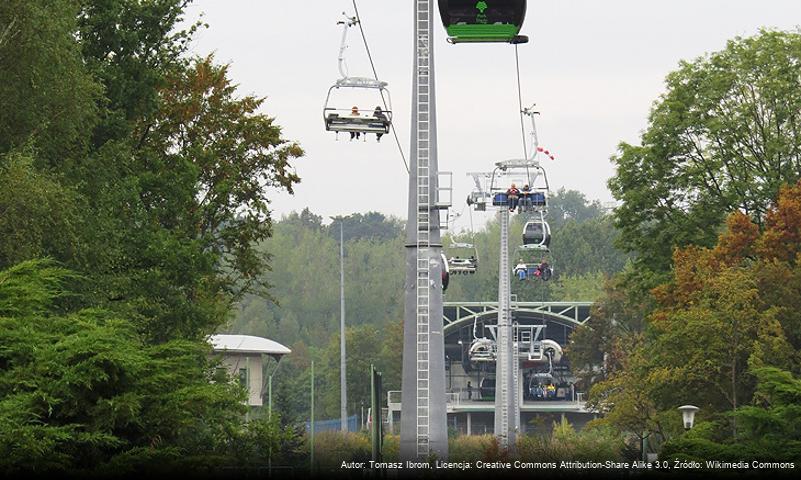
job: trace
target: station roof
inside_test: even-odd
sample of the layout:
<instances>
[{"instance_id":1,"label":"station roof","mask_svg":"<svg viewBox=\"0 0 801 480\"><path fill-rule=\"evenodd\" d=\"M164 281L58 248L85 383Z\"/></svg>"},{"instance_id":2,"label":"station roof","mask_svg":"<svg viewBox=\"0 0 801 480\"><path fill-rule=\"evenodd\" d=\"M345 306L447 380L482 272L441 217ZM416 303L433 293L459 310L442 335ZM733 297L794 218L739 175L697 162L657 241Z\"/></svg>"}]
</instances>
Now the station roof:
<instances>
[{"instance_id":1,"label":"station roof","mask_svg":"<svg viewBox=\"0 0 801 480\"><path fill-rule=\"evenodd\" d=\"M242 353L263 354L278 357L291 353L290 349L279 343L269 339L257 336L225 334L211 335L208 339L215 352L231 352Z\"/></svg>"}]
</instances>

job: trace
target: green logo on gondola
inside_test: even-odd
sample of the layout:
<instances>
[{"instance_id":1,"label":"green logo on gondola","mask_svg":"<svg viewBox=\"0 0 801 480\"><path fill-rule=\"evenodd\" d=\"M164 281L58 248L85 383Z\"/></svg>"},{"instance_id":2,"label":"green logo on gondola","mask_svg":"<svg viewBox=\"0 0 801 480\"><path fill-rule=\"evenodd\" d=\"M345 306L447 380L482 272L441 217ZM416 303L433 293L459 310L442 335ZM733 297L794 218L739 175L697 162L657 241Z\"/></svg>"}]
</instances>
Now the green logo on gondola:
<instances>
[{"instance_id":1,"label":"green logo on gondola","mask_svg":"<svg viewBox=\"0 0 801 480\"><path fill-rule=\"evenodd\" d=\"M481 0L477 2L477 3L475 6L480 12L482 15L484 12L488 7L487 3L485 1Z\"/></svg>"}]
</instances>

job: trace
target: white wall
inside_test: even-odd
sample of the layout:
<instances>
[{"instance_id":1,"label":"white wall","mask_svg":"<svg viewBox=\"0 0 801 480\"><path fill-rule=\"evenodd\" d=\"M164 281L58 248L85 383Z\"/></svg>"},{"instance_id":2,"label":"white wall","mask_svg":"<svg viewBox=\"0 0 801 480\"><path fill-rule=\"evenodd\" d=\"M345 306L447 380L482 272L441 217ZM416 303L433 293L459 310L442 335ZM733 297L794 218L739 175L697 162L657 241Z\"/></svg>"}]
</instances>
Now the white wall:
<instances>
[{"instance_id":1,"label":"white wall","mask_svg":"<svg viewBox=\"0 0 801 480\"><path fill-rule=\"evenodd\" d=\"M248 397L247 404L250 406L262 406L262 390L263 380L261 355L257 354L241 354L228 352L223 355L222 364L227 368L228 372L234 379L239 379L239 370L243 368L248 369Z\"/></svg>"}]
</instances>

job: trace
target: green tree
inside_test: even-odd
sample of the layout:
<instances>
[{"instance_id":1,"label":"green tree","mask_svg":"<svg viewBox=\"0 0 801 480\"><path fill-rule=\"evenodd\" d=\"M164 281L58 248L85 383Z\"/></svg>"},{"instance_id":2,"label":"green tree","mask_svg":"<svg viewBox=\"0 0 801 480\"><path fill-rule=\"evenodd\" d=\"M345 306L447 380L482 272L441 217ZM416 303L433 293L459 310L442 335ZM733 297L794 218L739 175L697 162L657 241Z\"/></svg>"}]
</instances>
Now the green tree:
<instances>
[{"instance_id":1,"label":"green tree","mask_svg":"<svg viewBox=\"0 0 801 480\"><path fill-rule=\"evenodd\" d=\"M692 244L711 246L727 213L740 209L760 224L783 184L796 182L801 174L801 142L798 113L801 109L801 83L795 67L801 59L801 35L797 32L762 31L758 36L731 40L725 49L689 62L682 62L679 69L666 77L666 91L655 105L639 146L622 143L613 159L618 171L608 184L615 197L623 202L616 212L616 223L621 232L621 245L629 251L638 252L637 264L646 269L662 272L669 270L672 248Z\"/></svg>"},{"instance_id":2,"label":"green tree","mask_svg":"<svg viewBox=\"0 0 801 480\"><path fill-rule=\"evenodd\" d=\"M212 296L227 294L234 301L245 292L260 290L259 275L267 269L268 258L255 248L256 243L270 236L272 227L267 192L269 188L282 189L292 193L292 186L299 181L288 161L302 155L301 147L280 137L280 129L270 117L256 112L265 100L250 96L237 98L226 67L214 65L211 58L195 60L188 68L168 77L166 87L161 93L162 106L156 118L141 126L141 172L139 176L144 205L149 217L159 226L156 235L166 229L189 258L178 258L178 262L195 263L200 278ZM177 280L167 275L170 284L161 286L166 290ZM195 259L205 257L198 266Z\"/></svg>"},{"instance_id":3,"label":"green tree","mask_svg":"<svg viewBox=\"0 0 801 480\"><path fill-rule=\"evenodd\" d=\"M76 1L68 0L56 0L49 2L18 0L9 0L0 3L0 69L3 73L3 80L0 84L0 154L28 145L34 147L42 164L49 166L84 152L88 139L87 132L93 128L97 113L96 102L101 92L100 86L84 67L80 46L75 40L79 8Z\"/></svg>"},{"instance_id":4,"label":"green tree","mask_svg":"<svg viewBox=\"0 0 801 480\"><path fill-rule=\"evenodd\" d=\"M751 462L755 460L778 462L787 461L796 462L801 461L801 424L801 382L789 372L771 367L754 369L753 374L758 378L754 404L741 408L734 414L740 426L737 440L726 439L721 433L721 424L714 422L702 422L684 435L673 439L665 445L661 455L662 458L703 459L712 458L727 461L744 461Z\"/></svg>"},{"instance_id":5,"label":"green tree","mask_svg":"<svg viewBox=\"0 0 801 480\"><path fill-rule=\"evenodd\" d=\"M32 155L28 152L13 151L5 155L0 155L0 183L3 187L0 191L0 268L5 268L27 259L39 257L49 254L64 258L75 257L83 222L80 213L80 201L75 191L60 184L53 176L36 169Z\"/></svg>"},{"instance_id":6,"label":"green tree","mask_svg":"<svg viewBox=\"0 0 801 480\"><path fill-rule=\"evenodd\" d=\"M370 405L370 388L369 373L371 364L377 365L383 341L381 331L373 325L363 325L356 327L350 327L346 329L347 360L348 407L349 413L356 413L361 405ZM339 335L333 335L323 355L326 362L323 374L327 388L322 404L321 416L329 418L338 418L340 410L340 357L339 352L340 346Z\"/></svg>"},{"instance_id":7,"label":"green tree","mask_svg":"<svg viewBox=\"0 0 801 480\"><path fill-rule=\"evenodd\" d=\"M559 229L564 222L571 220L580 223L593 219L601 218L604 214L604 210L598 201L589 201L583 193L575 190L568 190L564 188L560 188L548 198L548 209L547 220L553 229Z\"/></svg>"},{"instance_id":8,"label":"green tree","mask_svg":"<svg viewBox=\"0 0 801 480\"><path fill-rule=\"evenodd\" d=\"M62 288L73 274L46 261L27 261L0 272L0 439L0 470L7 472L33 470L96 470L108 462L116 464L122 471L147 465L157 459L174 462L182 457L207 454L227 456L226 445L241 423L243 390L234 383L211 383L210 347L203 341L174 341L150 347L126 320L98 309L61 308L62 299L75 293Z\"/></svg>"},{"instance_id":9,"label":"green tree","mask_svg":"<svg viewBox=\"0 0 801 480\"><path fill-rule=\"evenodd\" d=\"M343 228L343 235L346 242L355 239L370 239L382 241L387 241L396 239L403 234L404 223L397 219L389 218L378 212L369 212L365 214L356 213L345 217L335 217L329 227L329 231L332 237L338 240L339 234L340 222L342 222Z\"/></svg>"},{"instance_id":10,"label":"green tree","mask_svg":"<svg viewBox=\"0 0 801 480\"><path fill-rule=\"evenodd\" d=\"M798 302L792 280L797 275L799 247L788 240L801 235L801 184L782 189L775 207L766 212L764 231L742 212L728 216L727 227L714 248L691 246L674 251L671 281L653 290L655 308L647 318L643 334L629 345L620 333L612 340L613 368L607 366L606 378L594 386L591 392L592 401L609 411L604 420L623 430L641 429L655 431L642 420L645 411L655 418L676 413L674 408L691 400L702 408L704 417L714 423L715 437L705 437L704 451L712 453L710 441L735 445L742 434L741 409L760 400L762 396L756 383L763 369L797 370L799 354L787 332L794 332L797 327L797 317L780 315ZM750 417L749 432L756 427ZM767 302L768 292L774 292Z\"/></svg>"},{"instance_id":11,"label":"green tree","mask_svg":"<svg viewBox=\"0 0 801 480\"><path fill-rule=\"evenodd\" d=\"M136 0L81 0L70 3L80 5L76 32L85 65L90 74L102 84L104 100L100 117L92 132L92 149L99 149L109 142L128 142L138 146L141 137L134 135L135 126L143 119L155 114L159 109L159 92L167 82L167 78L174 69L183 69L188 42L200 24L194 24L185 29L180 28L184 13L191 0L156 0L144 2Z\"/></svg>"}]
</instances>

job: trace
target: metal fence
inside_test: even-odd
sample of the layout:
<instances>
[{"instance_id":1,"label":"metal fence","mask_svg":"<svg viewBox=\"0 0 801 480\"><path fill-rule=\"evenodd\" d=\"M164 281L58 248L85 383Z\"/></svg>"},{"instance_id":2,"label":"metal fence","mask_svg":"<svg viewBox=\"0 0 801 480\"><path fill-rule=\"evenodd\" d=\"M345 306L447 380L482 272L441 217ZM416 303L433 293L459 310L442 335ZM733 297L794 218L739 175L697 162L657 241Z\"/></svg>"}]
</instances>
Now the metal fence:
<instances>
[{"instance_id":1,"label":"metal fence","mask_svg":"<svg viewBox=\"0 0 801 480\"><path fill-rule=\"evenodd\" d=\"M340 431L341 427L341 421L338 417L337 419L319 420L314 422L315 433L318 433L328 431ZM347 418L347 426L349 432L357 432L360 430L359 419L358 415L353 415ZM305 421L305 428L308 433L311 429L311 422Z\"/></svg>"}]
</instances>

